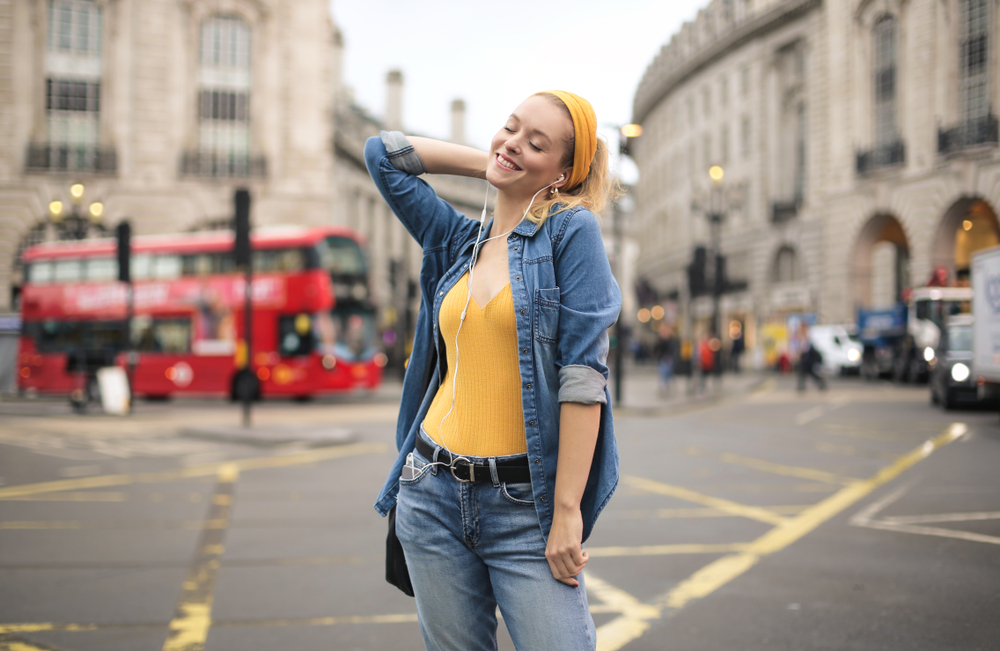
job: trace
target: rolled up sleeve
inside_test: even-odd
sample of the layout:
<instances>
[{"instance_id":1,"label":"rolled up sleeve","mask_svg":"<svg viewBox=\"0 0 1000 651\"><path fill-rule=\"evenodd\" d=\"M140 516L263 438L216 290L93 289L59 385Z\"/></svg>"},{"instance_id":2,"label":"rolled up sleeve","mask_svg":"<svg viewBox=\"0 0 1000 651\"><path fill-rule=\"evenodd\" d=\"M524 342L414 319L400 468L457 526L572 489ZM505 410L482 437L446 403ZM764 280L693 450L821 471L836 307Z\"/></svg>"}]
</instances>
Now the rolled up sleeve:
<instances>
[{"instance_id":1,"label":"rolled up sleeve","mask_svg":"<svg viewBox=\"0 0 1000 651\"><path fill-rule=\"evenodd\" d=\"M609 372L606 362L609 350L608 330L618 318L621 307L621 292L612 274L596 217L588 210L577 210L565 218L557 235L554 260L560 291L560 315L558 332L556 361L559 368L559 402L573 402L585 404L604 404L608 401L606 389Z\"/></svg>"},{"instance_id":2,"label":"rolled up sleeve","mask_svg":"<svg viewBox=\"0 0 1000 651\"><path fill-rule=\"evenodd\" d=\"M396 169L417 176L424 174L426 170L422 161L412 145L403 133L396 131L381 131L380 136L390 161Z\"/></svg>"}]
</instances>

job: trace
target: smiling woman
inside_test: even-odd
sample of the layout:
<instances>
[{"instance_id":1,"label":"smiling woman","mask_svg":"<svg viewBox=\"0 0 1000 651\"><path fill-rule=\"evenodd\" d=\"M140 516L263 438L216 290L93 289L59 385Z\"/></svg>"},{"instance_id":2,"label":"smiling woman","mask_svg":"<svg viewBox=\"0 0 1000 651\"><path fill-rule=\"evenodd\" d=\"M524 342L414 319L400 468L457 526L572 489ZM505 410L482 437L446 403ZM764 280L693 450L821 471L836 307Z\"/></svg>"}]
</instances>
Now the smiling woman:
<instances>
[{"instance_id":1,"label":"smiling woman","mask_svg":"<svg viewBox=\"0 0 1000 651\"><path fill-rule=\"evenodd\" d=\"M424 250L421 305L397 426L398 457L375 508L383 514L398 509L390 521L390 544L399 537L415 595L425 644L430 649L495 649L498 605L517 648L582 650L595 648L594 624L588 610L582 572L589 555L581 548L618 481L617 453L607 387L608 329L618 317L622 296L611 272L595 215L617 188L607 178L607 147L596 136L596 117L588 101L572 93L549 91L530 96L512 112L485 151L394 132L367 141L366 158L371 175L387 203ZM441 200L417 176L426 172L484 178L498 191L492 221L472 221ZM400 587L407 585L394 569L387 578Z\"/></svg>"}]
</instances>

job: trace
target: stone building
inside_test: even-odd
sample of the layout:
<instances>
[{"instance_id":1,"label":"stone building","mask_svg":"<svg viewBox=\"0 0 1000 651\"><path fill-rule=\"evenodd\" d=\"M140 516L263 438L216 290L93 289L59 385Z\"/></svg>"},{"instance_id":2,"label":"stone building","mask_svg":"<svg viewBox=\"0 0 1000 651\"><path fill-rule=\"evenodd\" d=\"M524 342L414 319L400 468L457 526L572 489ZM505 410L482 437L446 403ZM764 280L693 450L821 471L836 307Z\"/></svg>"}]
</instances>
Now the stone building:
<instances>
[{"instance_id":1,"label":"stone building","mask_svg":"<svg viewBox=\"0 0 1000 651\"><path fill-rule=\"evenodd\" d=\"M997 148L998 59L996 38L1000 17L997 0L713 0L662 47L646 71L634 98L634 119L646 129L632 147L642 176L635 190L637 217L633 227L642 246L637 267L649 300L677 300L687 334L708 326L713 300L705 291L691 297L687 270L699 245L707 248L709 277L714 240L725 261L726 280L721 299L722 335L731 320L744 322L749 344L770 324L787 326L790 317L814 315L820 322L853 324L857 308L890 305L909 287L924 284L936 265L945 267L953 280L967 276L970 252L1000 242L995 206L1000 205L1000 155ZM718 165L725 171L719 183L709 178L709 168Z\"/></svg>"},{"instance_id":2,"label":"stone building","mask_svg":"<svg viewBox=\"0 0 1000 651\"><path fill-rule=\"evenodd\" d=\"M176 232L220 225L232 218L234 188L247 186L253 195L252 218L256 225L278 223L329 224L335 200L333 137L335 33L327 1L313 0L0 0L0 311L10 307L19 282L18 250L39 240L103 232L127 217L138 234Z\"/></svg>"}]
</instances>

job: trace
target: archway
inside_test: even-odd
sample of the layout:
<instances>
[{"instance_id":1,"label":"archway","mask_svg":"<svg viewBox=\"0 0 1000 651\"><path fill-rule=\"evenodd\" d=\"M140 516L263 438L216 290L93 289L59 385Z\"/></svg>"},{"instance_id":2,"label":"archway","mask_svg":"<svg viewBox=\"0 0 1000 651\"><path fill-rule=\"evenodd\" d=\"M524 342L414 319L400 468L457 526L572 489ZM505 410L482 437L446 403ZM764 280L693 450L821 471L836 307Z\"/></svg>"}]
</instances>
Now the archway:
<instances>
[{"instance_id":1,"label":"archway","mask_svg":"<svg viewBox=\"0 0 1000 651\"><path fill-rule=\"evenodd\" d=\"M989 203L979 198L963 198L954 203L946 212L939 225L934 241L932 255L932 262L935 267L943 267L947 270L949 283L963 284L968 281L972 254L982 249L1000 245L1000 223L994 210Z\"/></svg>"},{"instance_id":2,"label":"archway","mask_svg":"<svg viewBox=\"0 0 1000 651\"><path fill-rule=\"evenodd\" d=\"M866 308L888 307L899 299L902 290L910 285L909 262L909 243L902 225L893 215L880 214L871 218L860 231L854 249L852 272L853 294L855 305Z\"/></svg>"}]
</instances>

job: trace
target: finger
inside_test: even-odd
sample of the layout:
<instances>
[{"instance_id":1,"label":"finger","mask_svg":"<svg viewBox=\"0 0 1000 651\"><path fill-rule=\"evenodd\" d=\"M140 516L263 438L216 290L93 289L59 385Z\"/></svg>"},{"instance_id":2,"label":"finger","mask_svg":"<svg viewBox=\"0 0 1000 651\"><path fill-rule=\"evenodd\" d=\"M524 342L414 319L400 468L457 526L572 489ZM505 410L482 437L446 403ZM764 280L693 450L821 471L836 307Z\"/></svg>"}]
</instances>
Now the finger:
<instances>
[{"instance_id":1,"label":"finger","mask_svg":"<svg viewBox=\"0 0 1000 651\"><path fill-rule=\"evenodd\" d=\"M579 587L579 582L575 578L571 578L561 579L557 578L558 581L568 586L573 587Z\"/></svg>"}]
</instances>

